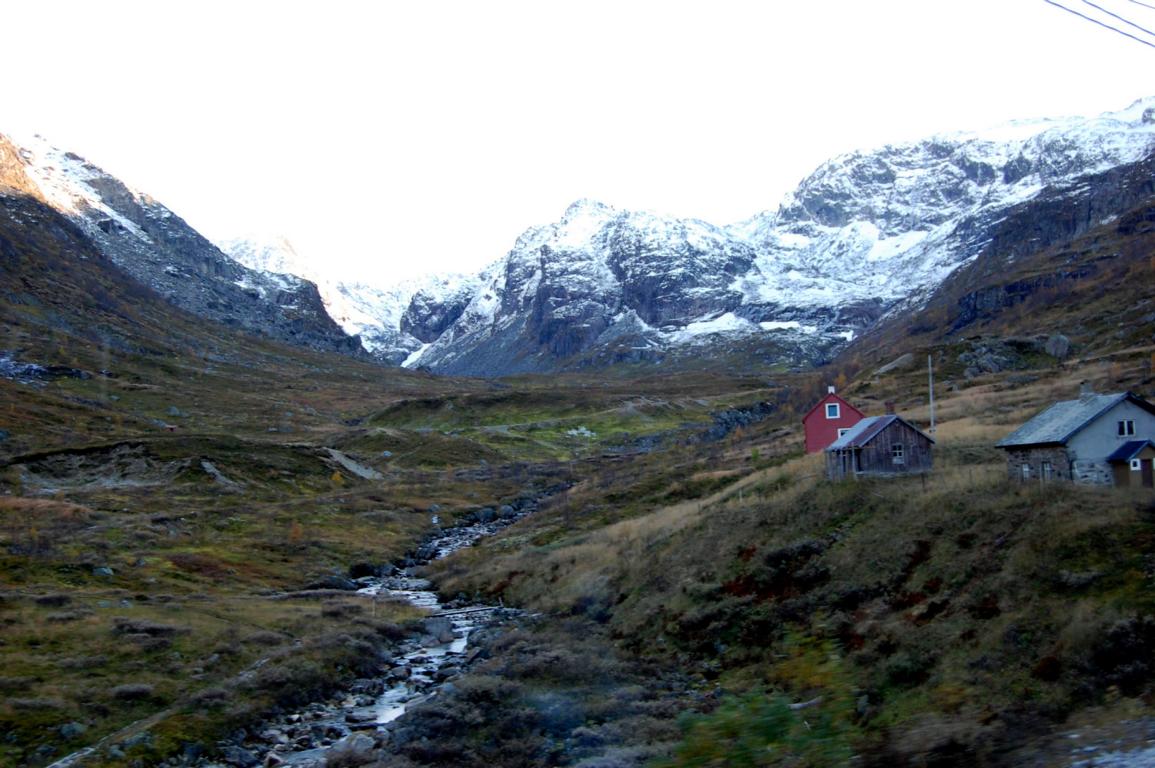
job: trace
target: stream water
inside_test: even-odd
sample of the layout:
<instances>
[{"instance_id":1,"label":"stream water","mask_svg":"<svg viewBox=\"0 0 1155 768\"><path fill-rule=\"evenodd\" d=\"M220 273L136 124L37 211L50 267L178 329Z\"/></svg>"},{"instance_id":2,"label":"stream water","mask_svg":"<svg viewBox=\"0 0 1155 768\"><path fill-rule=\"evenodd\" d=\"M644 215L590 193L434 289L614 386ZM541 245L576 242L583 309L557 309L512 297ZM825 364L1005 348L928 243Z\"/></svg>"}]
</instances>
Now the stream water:
<instances>
[{"instance_id":1,"label":"stream water","mask_svg":"<svg viewBox=\"0 0 1155 768\"><path fill-rule=\"evenodd\" d=\"M405 641L390 666L380 677L355 681L351 689L335 700L319 703L266 724L241 749L249 755L226 752L226 763L242 764L250 754L267 764L311 768L324 765L327 751L369 745L373 734L386 729L411 706L435 695L440 687L457 675L470 660L469 637L476 630L508 611L500 606L476 605L454 605L450 610L441 604L430 583L414 574L423 565L471 545L520 519L530 509L515 510L504 506L503 513L468 525L439 529L403 567L397 565L389 576L361 578L359 593L373 600L402 600L430 612L422 636Z\"/></svg>"},{"instance_id":2,"label":"stream water","mask_svg":"<svg viewBox=\"0 0 1155 768\"><path fill-rule=\"evenodd\" d=\"M535 508L531 501L518 508L484 509L471 524L437 529L410 559L389 568L388 576L360 578L358 592L371 600L402 600L430 612L421 636L405 641L390 664L378 677L358 680L342 695L263 724L241 742L223 748L220 762L196 761L198 767L231 766L246 768L261 766L295 766L299 768L319 768L325 765L327 753L334 749L366 748L408 708L437 694L438 689L458 674L470 660L469 637L476 630L512 612L500 606L466 605L442 606L430 583L415 574L420 567L471 545L520 519ZM103 747L103 742L70 754L48 768L72 768ZM435 514L432 521L435 526L440 522Z\"/></svg>"}]
</instances>

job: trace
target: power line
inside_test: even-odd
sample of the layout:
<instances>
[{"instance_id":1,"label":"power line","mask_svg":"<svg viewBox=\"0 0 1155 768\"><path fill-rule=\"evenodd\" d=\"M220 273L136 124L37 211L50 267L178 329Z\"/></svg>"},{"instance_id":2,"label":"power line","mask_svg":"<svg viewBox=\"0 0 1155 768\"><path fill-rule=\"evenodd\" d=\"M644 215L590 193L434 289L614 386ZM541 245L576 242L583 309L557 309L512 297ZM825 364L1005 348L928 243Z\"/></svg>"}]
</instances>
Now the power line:
<instances>
[{"instance_id":1,"label":"power line","mask_svg":"<svg viewBox=\"0 0 1155 768\"><path fill-rule=\"evenodd\" d=\"M1081 0L1086 5L1088 5L1141 31L1149 35L1155 36L1155 33L1127 19L1088 0Z\"/></svg>"},{"instance_id":2,"label":"power line","mask_svg":"<svg viewBox=\"0 0 1155 768\"><path fill-rule=\"evenodd\" d=\"M1155 10L1155 5L1151 5L1140 0L1127 0L1130 2L1137 5L1153 10Z\"/></svg>"},{"instance_id":3,"label":"power line","mask_svg":"<svg viewBox=\"0 0 1155 768\"><path fill-rule=\"evenodd\" d=\"M1062 5L1054 0L1043 0L1045 2L1075 15L1085 20L1093 23L1115 32L1138 42L1151 48L1155 48L1155 43L1145 40L1118 28L1094 18Z\"/></svg>"}]
</instances>

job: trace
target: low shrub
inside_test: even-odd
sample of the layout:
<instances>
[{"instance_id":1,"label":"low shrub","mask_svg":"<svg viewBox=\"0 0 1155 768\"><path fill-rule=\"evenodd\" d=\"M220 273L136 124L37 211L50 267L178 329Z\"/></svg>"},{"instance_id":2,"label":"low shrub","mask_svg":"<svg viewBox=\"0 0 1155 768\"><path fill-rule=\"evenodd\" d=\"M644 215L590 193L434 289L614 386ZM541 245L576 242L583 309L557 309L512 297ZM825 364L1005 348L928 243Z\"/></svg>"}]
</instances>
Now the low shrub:
<instances>
[{"instance_id":1,"label":"low shrub","mask_svg":"<svg viewBox=\"0 0 1155 768\"><path fill-rule=\"evenodd\" d=\"M755 691L739 697L727 697L712 713L686 716L683 721L684 739L672 758L654 763L661 768L678 768L685 766L727 765L738 768L787 765L820 768L847 764L853 755L849 740L849 727L819 706L796 712L784 695Z\"/></svg>"}]
</instances>

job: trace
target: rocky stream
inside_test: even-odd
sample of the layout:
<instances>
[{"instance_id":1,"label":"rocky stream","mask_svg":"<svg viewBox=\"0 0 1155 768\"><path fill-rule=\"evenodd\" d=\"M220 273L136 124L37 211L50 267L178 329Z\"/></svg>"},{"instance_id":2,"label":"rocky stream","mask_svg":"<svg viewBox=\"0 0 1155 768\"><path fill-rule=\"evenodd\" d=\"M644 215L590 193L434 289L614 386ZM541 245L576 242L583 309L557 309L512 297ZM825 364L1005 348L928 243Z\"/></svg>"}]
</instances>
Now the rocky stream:
<instances>
[{"instance_id":1,"label":"rocky stream","mask_svg":"<svg viewBox=\"0 0 1155 768\"><path fill-rule=\"evenodd\" d=\"M194 765L200 768L253 768L257 766L295 766L299 768L322 768L334 751L364 752L388 739L392 725L409 707L435 696L440 688L463 671L477 652L469 650L469 636L480 628L491 626L519 612L499 606L460 603L442 604L428 581L416 575L421 567L490 536L529 513L535 505L528 502L515 507L486 508L473 514L465 524L442 528L437 513L433 512L434 533L404 561L380 568L381 575L357 578L357 592L369 600L401 600L428 611L421 635L405 640L379 676L355 680L346 691L237 734L230 742L220 744L217 759L179 757L168 762L173 765ZM70 768L83 765L85 758L99 748L118 750L117 744L89 746L54 763L48 768Z\"/></svg>"},{"instance_id":2,"label":"rocky stream","mask_svg":"<svg viewBox=\"0 0 1155 768\"><path fill-rule=\"evenodd\" d=\"M223 756L226 766L296 766L303 768L324 767L329 751L363 751L369 749L409 707L436 695L438 688L453 678L472 660L468 639L477 628L491 625L512 611L499 606L468 604L442 605L429 582L414 574L423 565L462 549L514 522L528 511L505 506L499 512L485 509L468 525L440 529L404 563L390 567L388 575L361 578L358 592L373 600L402 600L429 611L422 636L405 641L388 669L379 677L356 680L348 691L328 701L319 703L266 724L246 742L225 749Z\"/></svg>"}]
</instances>

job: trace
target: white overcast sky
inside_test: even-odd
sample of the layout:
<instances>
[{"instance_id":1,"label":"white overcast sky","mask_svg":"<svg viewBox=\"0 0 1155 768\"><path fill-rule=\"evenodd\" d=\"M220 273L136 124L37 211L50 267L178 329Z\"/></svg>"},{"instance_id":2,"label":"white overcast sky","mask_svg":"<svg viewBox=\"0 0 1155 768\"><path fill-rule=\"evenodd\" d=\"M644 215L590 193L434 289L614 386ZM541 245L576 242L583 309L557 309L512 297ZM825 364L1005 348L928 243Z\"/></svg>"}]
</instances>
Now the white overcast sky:
<instances>
[{"instance_id":1,"label":"white overcast sky","mask_svg":"<svg viewBox=\"0 0 1155 768\"><path fill-rule=\"evenodd\" d=\"M502 256L526 227L557 220L569 203L580 197L726 224L772 208L819 164L837 153L1018 118L1098 114L1155 94L1155 51L1038 0L616 1L215 1L27 0L6 4L1 15L5 74L0 106L0 132L39 133L160 200L212 239L252 233L287 236L304 256L344 275L382 282L423 271L474 270ZM1155 11L1134 0L1097 0L1153 30ZM1060 0L1084 12L1095 13L1083 0Z\"/></svg>"}]
</instances>

